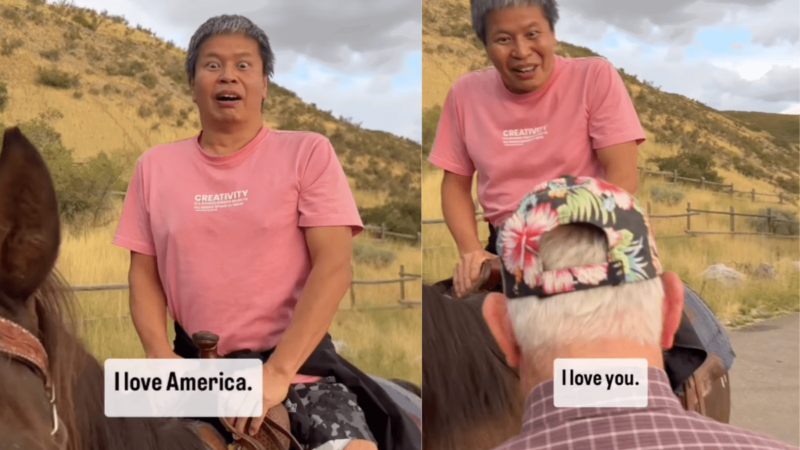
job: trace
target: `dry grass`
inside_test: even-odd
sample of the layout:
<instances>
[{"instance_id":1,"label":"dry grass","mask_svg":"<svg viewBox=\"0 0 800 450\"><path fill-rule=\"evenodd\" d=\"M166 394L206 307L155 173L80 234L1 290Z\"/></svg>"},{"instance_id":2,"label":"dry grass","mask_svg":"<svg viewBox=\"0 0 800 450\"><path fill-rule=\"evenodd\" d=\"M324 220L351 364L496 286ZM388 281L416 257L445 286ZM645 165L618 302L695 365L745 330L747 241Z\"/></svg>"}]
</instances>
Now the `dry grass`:
<instances>
[{"instance_id":1,"label":"dry grass","mask_svg":"<svg viewBox=\"0 0 800 450\"><path fill-rule=\"evenodd\" d=\"M421 383L421 309L358 311L350 310L350 291L344 297L330 330L333 339L344 343L342 355L366 372L380 376L402 378L417 383ZM80 317L83 321L82 338L101 362L108 358L143 358L143 349L128 314L128 291L78 292ZM117 224L112 222L109 226L78 235L65 233L57 266L59 270L72 285L114 284L127 282L128 250L110 244ZM420 273L420 247L394 242L375 242L365 235L357 237L357 242L394 252L395 260L389 267L381 269L354 263L354 279L386 279L397 278L400 264L404 265L407 273ZM396 305L400 297L399 284L356 286L356 307L384 306ZM419 280L405 283L406 299L417 300L421 299L421 284ZM170 326L170 339L174 336Z\"/></svg>"}]
</instances>

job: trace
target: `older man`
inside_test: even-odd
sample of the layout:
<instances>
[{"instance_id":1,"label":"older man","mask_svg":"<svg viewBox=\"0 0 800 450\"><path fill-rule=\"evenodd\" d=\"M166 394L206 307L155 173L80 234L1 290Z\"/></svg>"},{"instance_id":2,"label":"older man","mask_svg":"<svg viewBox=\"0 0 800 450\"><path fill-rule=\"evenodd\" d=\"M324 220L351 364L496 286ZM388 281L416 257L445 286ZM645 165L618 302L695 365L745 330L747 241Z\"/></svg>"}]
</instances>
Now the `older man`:
<instances>
[{"instance_id":1,"label":"older man","mask_svg":"<svg viewBox=\"0 0 800 450\"><path fill-rule=\"evenodd\" d=\"M266 34L249 20L240 16L223 15L208 20L196 31L189 44L185 67L203 130L195 137L154 147L141 155L131 180L114 243L130 250L131 315L148 358L199 357L189 335L204 330L219 334L218 352L223 355L243 349L256 350L263 361L263 411L284 402L290 413L293 434L310 449L333 449L419 448L417 430L374 382L336 354L327 331L339 304L350 284L351 239L363 228L348 182L331 144L324 136L311 132L270 130L262 123L262 107L275 60ZM231 419L238 433L257 433L265 417ZM174 350L167 339L165 304L175 321L176 337ZM233 437L217 420L210 421L231 441Z\"/></svg>"},{"instance_id":2,"label":"older man","mask_svg":"<svg viewBox=\"0 0 800 450\"><path fill-rule=\"evenodd\" d=\"M762 435L717 422L694 412L685 411L673 393L662 356L662 349L670 348L681 320L684 289L676 273L662 271L647 219L636 200L624 190L591 177L565 177L542 184L532 191L499 229L497 245L503 268L504 294L490 294L484 302L483 313L488 326L510 365L519 367L523 391L527 396L521 434L498 449L690 449L782 449L791 447ZM567 398L557 396L554 375L555 360L570 361L584 359L646 359L647 386L645 407L595 406L556 407Z\"/></svg>"}]
</instances>

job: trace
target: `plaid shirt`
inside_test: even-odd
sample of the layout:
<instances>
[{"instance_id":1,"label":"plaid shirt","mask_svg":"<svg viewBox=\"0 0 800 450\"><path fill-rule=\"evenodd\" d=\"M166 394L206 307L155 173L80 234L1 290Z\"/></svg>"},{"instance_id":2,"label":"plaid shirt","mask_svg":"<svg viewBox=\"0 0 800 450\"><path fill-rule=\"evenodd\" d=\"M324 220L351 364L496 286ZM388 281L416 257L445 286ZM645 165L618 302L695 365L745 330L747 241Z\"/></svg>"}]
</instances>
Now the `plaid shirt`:
<instances>
[{"instance_id":1,"label":"plaid shirt","mask_svg":"<svg viewBox=\"0 0 800 450\"><path fill-rule=\"evenodd\" d=\"M727 424L723 424L694 412L685 411L671 389L667 374L662 370L650 367L648 371L648 406L641 408L556 408L553 404L553 380L538 385L531 392L526 401L521 434L500 446L495 450L572 449L590 449L594 450L615 449L770 449L798 449L758 433L743 430Z\"/></svg>"}]
</instances>

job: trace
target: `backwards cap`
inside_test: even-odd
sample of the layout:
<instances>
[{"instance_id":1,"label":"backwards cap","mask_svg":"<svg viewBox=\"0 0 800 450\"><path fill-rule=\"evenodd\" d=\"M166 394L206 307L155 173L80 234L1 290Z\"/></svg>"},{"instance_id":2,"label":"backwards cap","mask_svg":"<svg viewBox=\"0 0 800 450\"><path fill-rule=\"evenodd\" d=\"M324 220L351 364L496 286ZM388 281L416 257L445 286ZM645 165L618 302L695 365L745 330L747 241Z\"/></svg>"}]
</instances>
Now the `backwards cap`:
<instances>
[{"instance_id":1,"label":"backwards cap","mask_svg":"<svg viewBox=\"0 0 800 450\"><path fill-rule=\"evenodd\" d=\"M569 292L642 281L657 278L662 272L654 239L647 217L634 197L620 188L595 178L565 176L540 184L524 197L517 209L499 228L496 243L501 262L504 292L509 299L532 296L543 298ZM543 271L539 251L541 236L560 225L583 224L597 227L606 234L608 245L607 262L548 271Z\"/></svg>"}]
</instances>

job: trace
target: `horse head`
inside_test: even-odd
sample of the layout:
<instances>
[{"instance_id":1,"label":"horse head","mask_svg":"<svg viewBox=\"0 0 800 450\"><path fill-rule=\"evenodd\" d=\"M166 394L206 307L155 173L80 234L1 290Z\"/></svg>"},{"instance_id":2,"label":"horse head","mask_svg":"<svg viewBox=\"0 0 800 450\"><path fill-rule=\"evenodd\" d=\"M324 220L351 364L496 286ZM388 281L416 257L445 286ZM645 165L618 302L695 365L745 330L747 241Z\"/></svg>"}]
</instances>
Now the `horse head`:
<instances>
[{"instance_id":1,"label":"horse head","mask_svg":"<svg viewBox=\"0 0 800 450\"><path fill-rule=\"evenodd\" d=\"M20 429L30 429L31 425L55 435L59 424L54 398L56 390L51 376L48 355L42 342L43 314L34 294L45 284L55 265L60 243L60 224L55 189L44 160L33 145L17 127L5 130L0 161L0 360L5 360L0 375L0 396L11 403L16 398L25 403L17 415L27 417L28 425ZM9 408L0 412L0 422L13 431L13 423L23 419L4 416L12 415ZM0 444L6 439L14 439L12 433L3 433L0 427ZM22 399L14 393L25 393L28 397ZM14 364L6 364L9 358Z\"/></svg>"}]
</instances>

